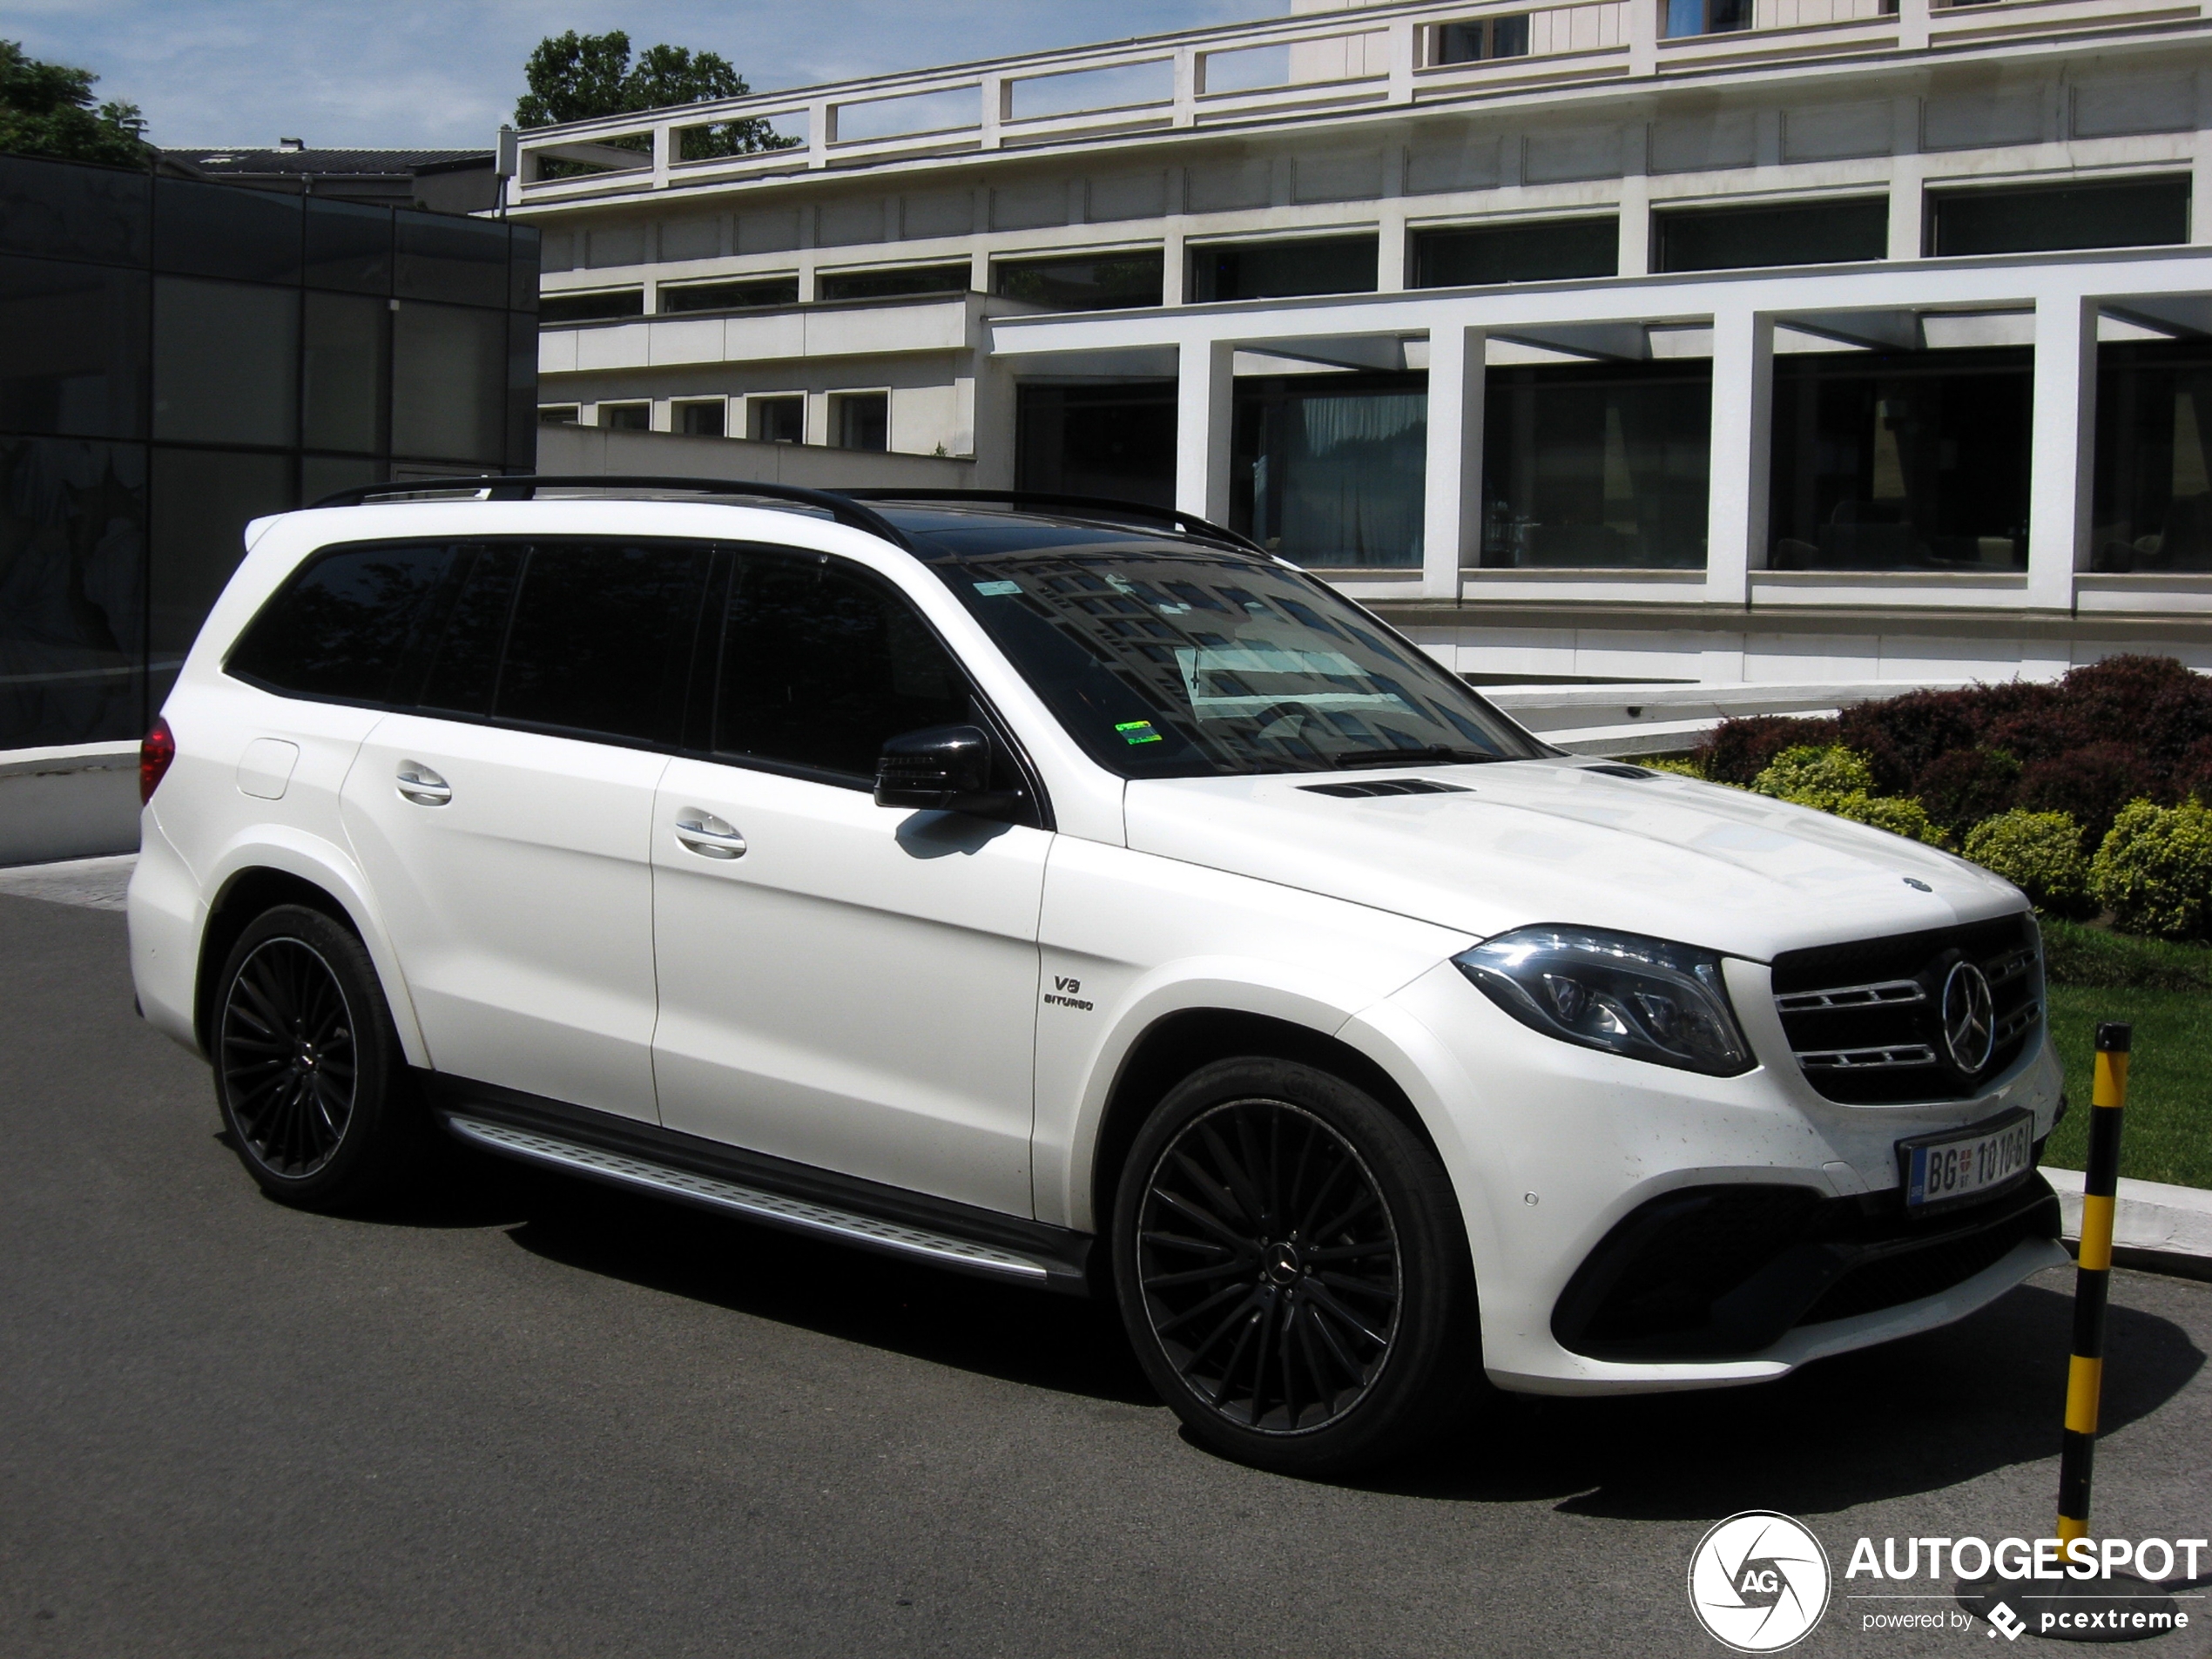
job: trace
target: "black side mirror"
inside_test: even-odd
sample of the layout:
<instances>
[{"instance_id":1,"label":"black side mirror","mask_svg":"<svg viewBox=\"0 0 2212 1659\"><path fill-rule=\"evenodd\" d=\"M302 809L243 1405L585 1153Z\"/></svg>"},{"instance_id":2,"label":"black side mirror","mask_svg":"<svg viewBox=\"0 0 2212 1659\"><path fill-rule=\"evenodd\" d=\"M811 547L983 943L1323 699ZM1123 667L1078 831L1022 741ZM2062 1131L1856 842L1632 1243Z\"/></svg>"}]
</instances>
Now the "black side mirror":
<instances>
[{"instance_id":1,"label":"black side mirror","mask_svg":"<svg viewBox=\"0 0 2212 1659\"><path fill-rule=\"evenodd\" d=\"M943 725L901 734L887 740L879 757L873 799L878 806L967 813L981 815L1003 815L1020 802L1019 792L991 789L994 755L992 739L983 729L972 725Z\"/></svg>"}]
</instances>

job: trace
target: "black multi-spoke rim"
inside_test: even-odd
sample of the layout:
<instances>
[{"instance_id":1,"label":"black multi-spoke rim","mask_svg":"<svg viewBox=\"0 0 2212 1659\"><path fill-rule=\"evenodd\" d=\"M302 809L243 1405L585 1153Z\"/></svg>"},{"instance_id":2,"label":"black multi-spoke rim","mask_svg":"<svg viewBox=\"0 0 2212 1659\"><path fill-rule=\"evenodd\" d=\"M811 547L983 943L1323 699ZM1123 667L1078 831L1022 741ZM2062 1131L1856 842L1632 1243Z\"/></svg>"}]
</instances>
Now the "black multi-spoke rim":
<instances>
[{"instance_id":1,"label":"black multi-spoke rim","mask_svg":"<svg viewBox=\"0 0 2212 1659\"><path fill-rule=\"evenodd\" d=\"M1310 1433L1345 1416L1376 1384L1391 1351L1400 1295L1398 1244L1392 1217L1370 1172L1347 1141L1313 1114L1284 1102L1249 1099L1213 1107L1183 1129L1151 1170L1139 1216L1136 1258L1146 1312L1162 1350L1190 1390L1216 1413L1244 1428L1277 1435Z\"/></svg>"},{"instance_id":2,"label":"black multi-spoke rim","mask_svg":"<svg viewBox=\"0 0 2212 1659\"><path fill-rule=\"evenodd\" d=\"M222 1016L219 1063L233 1122L256 1162L280 1177L305 1179L323 1168L340 1146L354 1103L356 1059L351 1014L338 980L322 956L302 941L281 936L262 942L245 960L229 988Z\"/></svg>"}]
</instances>

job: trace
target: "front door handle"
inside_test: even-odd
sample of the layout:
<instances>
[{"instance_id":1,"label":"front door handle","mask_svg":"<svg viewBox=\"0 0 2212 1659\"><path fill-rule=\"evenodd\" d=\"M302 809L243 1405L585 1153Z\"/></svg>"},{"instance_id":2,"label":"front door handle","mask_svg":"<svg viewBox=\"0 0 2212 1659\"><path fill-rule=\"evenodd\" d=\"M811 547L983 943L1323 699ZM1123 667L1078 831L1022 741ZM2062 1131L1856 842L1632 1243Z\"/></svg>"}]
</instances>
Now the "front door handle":
<instances>
[{"instance_id":1,"label":"front door handle","mask_svg":"<svg viewBox=\"0 0 2212 1659\"><path fill-rule=\"evenodd\" d=\"M680 810L676 819L676 838L680 845L700 856L720 860L734 860L745 854L747 843L733 826L718 817L694 806Z\"/></svg>"},{"instance_id":2,"label":"front door handle","mask_svg":"<svg viewBox=\"0 0 2212 1659\"><path fill-rule=\"evenodd\" d=\"M397 772L398 790L401 797L415 804L428 806L442 806L451 802L453 792L447 781L434 770L417 761L405 759L400 763Z\"/></svg>"}]
</instances>

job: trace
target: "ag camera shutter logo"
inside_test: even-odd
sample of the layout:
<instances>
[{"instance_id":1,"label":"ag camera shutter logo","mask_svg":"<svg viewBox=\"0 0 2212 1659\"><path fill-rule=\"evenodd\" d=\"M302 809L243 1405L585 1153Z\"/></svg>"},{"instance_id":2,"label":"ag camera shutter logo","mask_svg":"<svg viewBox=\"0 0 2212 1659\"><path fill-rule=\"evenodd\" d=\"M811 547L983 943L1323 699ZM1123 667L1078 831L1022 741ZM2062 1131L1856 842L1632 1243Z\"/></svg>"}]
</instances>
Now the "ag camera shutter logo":
<instances>
[{"instance_id":1,"label":"ag camera shutter logo","mask_svg":"<svg viewBox=\"0 0 2212 1659\"><path fill-rule=\"evenodd\" d=\"M1709 1530L1693 1553L1689 1575L1689 1595L1693 1611L1708 1635L1736 1652L1772 1654L1793 1646L1812 1630L1826 1610L1831 1591L1831 1571L1826 1554L1817 1539L1799 1521L1775 1512L1749 1511L1729 1517Z\"/></svg>"}]
</instances>

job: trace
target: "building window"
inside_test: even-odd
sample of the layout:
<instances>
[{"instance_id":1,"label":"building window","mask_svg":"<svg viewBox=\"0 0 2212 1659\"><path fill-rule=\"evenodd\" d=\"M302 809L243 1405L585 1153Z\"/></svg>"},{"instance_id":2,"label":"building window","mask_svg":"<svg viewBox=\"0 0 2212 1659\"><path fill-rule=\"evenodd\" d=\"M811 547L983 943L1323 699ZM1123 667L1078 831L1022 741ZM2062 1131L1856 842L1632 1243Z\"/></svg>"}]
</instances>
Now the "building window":
<instances>
[{"instance_id":1,"label":"building window","mask_svg":"<svg viewBox=\"0 0 2212 1659\"><path fill-rule=\"evenodd\" d=\"M1481 564L1486 569L1700 569L1705 564L1711 384L1710 362L1680 361L1497 368L1486 375Z\"/></svg>"},{"instance_id":2,"label":"building window","mask_svg":"<svg viewBox=\"0 0 2212 1659\"><path fill-rule=\"evenodd\" d=\"M753 442L793 443L804 442L806 401L804 395L751 396L746 401L747 436Z\"/></svg>"},{"instance_id":3,"label":"building window","mask_svg":"<svg viewBox=\"0 0 2212 1659\"><path fill-rule=\"evenodd\" d=\"M1679 38L1745 30L1753 26L1753 0L1660 0L1662 33L1666 38Z\"/></svg>"},{"instance_id":4,"label":"building window","mask_svg":"<svg viewBox=\"0 0 2212 1659\"><path fill-rule=\"evenodd\" d=\"M930 266L825 273L818 277L818 297L824 302L877 300L941 296L968 292L972 273L970 266L965 263Z\"/></svg>"},{"instance_id":5,"label":"building window","mask_svg":"<svg viewBox=\"0 0 2212 1659\"><path fill-rule=\"evenodd\" d=\"M541 299L537 315L541 327L553 327L582 322L635 318L643 315L643 291L642 287L592 293L547 294Z\"/></svg>"},{"instance_id":6,"label":"building window","mask_svg":"<svg viewBox=\"0 0 2212 1659\"><path fill-rule=\"evenodd\" d=\"M846 449L882 452L888 450L888 394L884 392L840 394L830 398L831 428L834 446Z\"/></svg>"},{"instance_id":7,"label":"building window","mask_svg":"<svg viewBox=\"0 0 2212 1659\"><path fill-rule=\"evenodd\" d=\"M798 278L794 275L765 279L661 286L658 291L658 307L663 314L789 307L798 304Z\"/></svg>"},{"instance_id":8,"label":"building window","mask_svg":"<svg viewBox=\"0 0 2212 1659\"><path fill-rule=\"evenodd\" d=\"M2113 343L2100 347L2091 566L2100 571L2212 571L2212 341L2193 341Z\"/></svg>"},{"instance_id":9,"label":"building window","mask_svg":"<svg viewBox=\"0 0 2212 1659\"><path fill-rule=\"evenodd\" d=\"M721 437L725 435L726 424L726 401L719 397L710 400L680 401L673 403L674 429L682 434L697 436Z\"/></svg>"},{"instance_id":10,"label":"building window","mask_svg":"<svg viewBox=\"0 0 2212 1659\"><path fill-rule=\"evenodd\" d=\"M1232 440L1231 524L1275 553L1304 565L1320 568L1415 567L1421 563L1425 495L1426 395L1425 375L1328 375L1240 380L1236 386Z\"/></svg>"},{"instance_id":11,"label":"building window","mask_svg":"<svg viewBox=\"0 0 2212 1659\"><path fill-rule=\"evenodd\" d=\"M1822 570L2022 570L2026 563L2033 360L2031 347L1998 347L1900 353L1791 354L1774 364L1772 458L1769 510L1772 568Z\"/></svg>"},{"instance_id":12,"label":"building window","mask_svg":"<svg viewBox=\"0 0 2212 1659\"><path fill-rule=\"evenodd\" d=\"M1453 64L1524 56L1529 51L1529 19L1526 14L1441 24L1436 30L1433 64Z\"/></svg>"},{"instance_id":13,"label":"building window","mask_svg":"<svg viewBox=\"0 0 2212 1659\"><path fill-rule=\"evenodd\" d=\"M2192 190L2188 178L2165 178L2077 185L2009 189L1932 190L1928 194L1927 253L1940 257L2007 253L2023 252L2183 244L2188 240Z\"/></svg>"},{"instance_id":14,"label":"building window","mask_svg":"<svg viewBox=\"0 0 2212 1659\"><path fill-rule=\"evenodd\" d=\"M1163 296L1163 254L1155 251L1105 255L997 261L993 266L993 280L997 294L1064 312L1159 307Z\"/></svg>"},{"instance_id":15,"label":"building window","mask_svg":"<svg viewBox=\"0 0 2212 1659\"><path fill-rule=\"evenodd\" d=\"M1667 273L1836 263L1885 259L1887 253L1887 201L1883 197L1743 207L1681 209L1655 212L1655 267Z\"/></svg>"},{"instance_id":16,"label":"building window","mask_svg":"<svg viewBox=\"0 0 2212 1659\"><path fill-rule=\"evenodd\" d=\"M577 405L561 405L557 406L539 406L538 418L540 425L573 425L578 423L580 412Z\"/></svg>"},{"instance_id":17,"label":"building window","mask_svg":"<svg viewBox=\"0 0 2212 1659\"><path fill-rule=\"evenodd\" d=\"M1170 381L1089 384L1022 384L1017 388L1016 488L1027 491L1109 497L1165 507L1173 506L1177 396L1176 382Z\"/></svg>"},{"instance_id":18,"label":"building window","mask_svg":"<svg viewBox=\"0 0 2212 1659\"><path fill-rule=\"evenodd\" d=\"M1421 231L1413 237L1414 287L1423 287L1485 286L1512 282L1613 276L1618 270L1619 223L1611 216L1521 223L1473 228Z\"/></svg>"},{"instance_id":19,"label":"building window","mask_svg":"<svg viewBox=\"0 0 2212 1659\"><path fill-rule=\"evenodd\" d=\"M645 431L651 428L651 405L644 402L628 403L601 402L597 407L598 424L605 430Z\"/></svg>"},{"instance_id":20,"label":"building window","mask_svg":"<svg viewBox=\"0 0 2212 1659\"><path fill-rule=\"evenodd\" d=\"M1368 235L1204 246L1191 251L1191 297L1197 302L1372 292L1377 287L1378 238Z\"/></svg>"}]
</instances>

